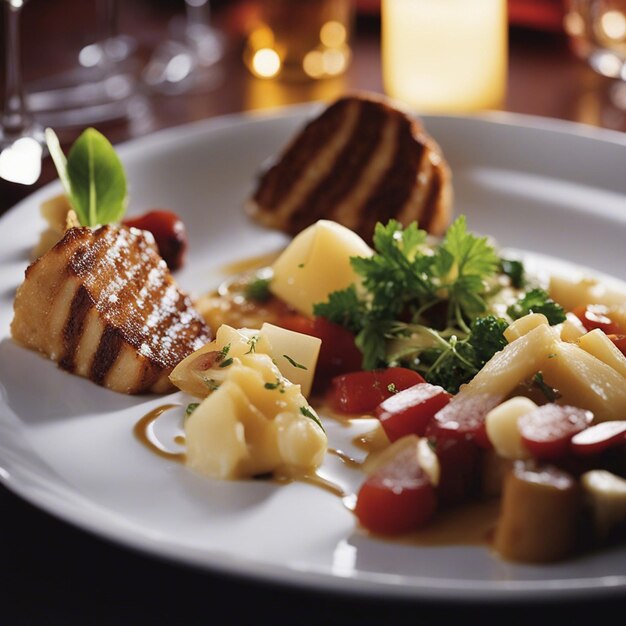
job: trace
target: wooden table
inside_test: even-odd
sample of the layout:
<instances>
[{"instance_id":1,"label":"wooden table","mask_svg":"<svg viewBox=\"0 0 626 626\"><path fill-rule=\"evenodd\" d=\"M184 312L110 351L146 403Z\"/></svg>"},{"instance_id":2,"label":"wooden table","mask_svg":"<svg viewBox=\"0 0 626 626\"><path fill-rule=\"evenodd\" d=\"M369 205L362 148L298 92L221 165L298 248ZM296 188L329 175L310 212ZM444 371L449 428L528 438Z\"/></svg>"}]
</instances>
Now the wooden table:
<instances>
[{"instance_id":1,"label":"wooden table","mask_svg":"<svg viewBox=\"0 0 626 626\"><path fill-rule=\"evenodd\" d=\"M581 602L565 606L537 605L518 611L510 605L479 609L471 605L449 606L438 603L384 602L363 598L345 598L242 581L173 565L112 545L45 514L0 487L1 532L3 583L0 587L0 623L14 626L20 624L201 624L215 622L218 614L224 611L223 623L347 624L448 623L452 620L505 619L508 624L552 621L557 614L561 623L597 612L601 606L603 616L625 607L620 599L598 605ZM345 77L324 83L304 85L280 85L253 80L242 66L238 36L241 17L247 8L224 2L217 5L216 22L232 36L231 49L222 66L223 80L217 89L201 94L185 96L143 96L144 107L138 118L97 125L115 143L163 128L222 114L318 99L327 99L353 88L381 91L378 20L375 16L361 17L357 23L353 62ZM609 103L608 92L611 82L598 76L572 55L562 34L512 29L510 43L510 80L505 110L573 121L626 132L626 115ZM89 41L90 3L68 0L28 3L24 12L25 77L30 82L70 65L78 48ZM135 0L123 3L122 31L137 36L143 59L165 35L168 22L180 4ZM7 210L34 188L0 182L0 213ZM49 161L36 187L55 178ZM62 134L66 142L73 140L79 129Z\"/></svg>"}]
</instances>

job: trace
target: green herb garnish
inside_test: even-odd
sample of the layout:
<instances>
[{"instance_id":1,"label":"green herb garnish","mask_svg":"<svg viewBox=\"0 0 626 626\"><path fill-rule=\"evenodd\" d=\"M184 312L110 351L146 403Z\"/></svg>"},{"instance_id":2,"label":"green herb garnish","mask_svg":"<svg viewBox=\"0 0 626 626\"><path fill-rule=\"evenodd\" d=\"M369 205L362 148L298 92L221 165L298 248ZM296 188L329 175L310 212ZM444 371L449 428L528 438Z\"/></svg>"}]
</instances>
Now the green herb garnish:
<instances>
[{"instance_id":1,"label":"green herb garnish","mask_svg":"<svg viewBox=\"0 0 626 626\"><path fill-rule=\"evenodd\" d=\"M502 273L508 276L511 282L511 286L518 289L523 287L525 283L525 270L522 262L517 260L501 259L500 264L500 269Z\"/></svg>"},{"instance_id":2,"label":"green herb garnish","mask_svg":"<svg viewBox=\"0 0 626 626\"><path fill-rule=\"evenodd\" d=\"M510 317L515 320L530 313L539 313L545 315L550 325L558 324L566 320L565 310L553 300L544 289L536 288L529 291L516 303L508 307L507 312Z\"/></svg>"},{"instance_id":3,"label":"green herb garnish","mask_svg":"<svg viewBox=\"0 0 626 626\"><path fill-rule=\"evenodd\" d=\"M233 358L229 358L227 359L222 361L219 365L220 368L225 368L233 364Z\"/></svg>"},{"instance_id":4,"label":"green herb garnish","mask_svg":"<svg viewBox=\"0 0 626 626\"><path fill-rule=\"evenodd\" d=\"M246 284L244 290L244 294L247 299L259 302L265 302L272 296L269 288L271 279L269 278L256 277Z\"/></svg>"},{"instance_id":5,"label":"green herb garnish","mask_svg":"<svg viewBox=\"0 0 626 626\"><path fill-rule=\"evenodd\" d=\"M535 375L532 380L533 385L539 389L543 394L549 402L554 402L562 396L558 391L547 384L544 380L542 372L538 371Z\"/></svg>"},{"instance_id":6,"label":"green herb garnish","mask_svg":"<svg viewBox=\"0 0 626 626\"><path fill-rule=\"evenodd\" d=\"M276 378L276 382L272 383L265 383L264 385L265 389L272 390L276 390L276 389L281 393L285 393L285 388L284 381L278 378Z\"/></svg>"},{"instance_id":7,"label":"green herb garnish","mask_svg":"<svg viewBox=\"0 0 626 626\"><path fill-rule=\"evenodd\" d=\"M197 403L191 403L187 405L185 412L185 418L189 417L195 410L199 405L199 403L195 402Z\"/></svg>"},{"instance_id":8,"label":"green herb garnish","mask_svg":"<svg viewBox=\"0 0 626 626\"><path fill-rule=\"evenodd\" d=\"M46 129L45 135L48 148L69 201L76 214L81 225L90 227L119 221L124 214L127 206L127 186L125 173L121 162L110 142L99 131L89 127L78 138L72 146L66 158L61 148L57 137L52 129Z\"/></svg>"},{"instance_id":9,"label":"green herb garnish","mask_svg":"<svg viewBox=\"0 0 626 626\"><path fill-rule=\"evenodd\" d=\"M256 351L256 346L260 338L260 335L254 335L246 342L249 347L248 351L244 354L249 354L257 352Z\"/></svg>"},{"instance_id":10,"label":"green herb garnish","mask_svg":"<svg viewBox=\"0 0 626 626\"><path fill-rule=\"evenodd\" d=\"M325 432L325 430L319 418L309 407L304 406L299 408L302 415L311 419Z\"/></svg>"},{"instance_id":11,"label":"green herb garnish","mask_svg":"<svg viewBox=\"0 0 626 626\"><path fill-rule=\"evenodd\" d=\"M292 358L285 354L281 355L294 367L300 369L307 370L307 367L299 363L298 363Z\"/></svg>"},{"instance_id":12,"label":"green herb garnish","mask_svg":"<svg viewBox=\"0 0 626 626\"><path fill-rule=\"evenodd\" d=\"M326 302L315 304L313 312L347 328L355 335L357 345L363 356L362 367L366 369L399 365L421 372L429 382L440 385L455 393L461 384L470 380L491 356L507 344L502 331L508 326L506 321L489 314L490 281L501 269L501 260L487 238L477 236L467 231L465 218L461 216L451 226L438 246L429 246L427 233L413 223L404 229L395 219L386 224L377 224L373 240L375 252L371 257L351 257L352 266L361 279L362 287L352 285L346 289L331 293Z\"/></svg>"},{"instance_id":13,"label":"green herb garnish","mask_svg":"<svg viewBox=\"0 0 626 626\"><path fill-rule=\"evenodd\" d=\"M220 387L220 383L214 379L203 378L203 383L207 386L210 391L215 391Z\"/></svg>"}]
</instances>

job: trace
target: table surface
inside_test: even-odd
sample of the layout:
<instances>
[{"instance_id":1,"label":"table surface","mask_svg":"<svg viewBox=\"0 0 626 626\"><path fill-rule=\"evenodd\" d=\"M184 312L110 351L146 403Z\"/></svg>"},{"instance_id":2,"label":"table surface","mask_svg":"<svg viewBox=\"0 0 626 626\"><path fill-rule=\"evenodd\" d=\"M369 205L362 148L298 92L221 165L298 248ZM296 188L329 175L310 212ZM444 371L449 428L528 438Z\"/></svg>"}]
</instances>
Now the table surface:
<instances>
[{"instance_id":1,"label":"table surface","mask_svg":"<svg viewBox=\"0 0 626 626\"><path fill-rule=\"evenodd\" d=\"M217 615L224 614L226 623L291 623L309 624L448 623L457 619L476 621L491 617L512 623L583 620L598 613L626 608L626 599L618 598L597 603L583 602L525 606L523 611L508 606L453 606L434 603L391 602L327 595L228 578L159 561L103 541L47 515L0 487L3 580L0 590L0 624L197 624L213 622ZM229 51L221 65L221 80L214 89L194 95L162 96L142 94L140 112L128 119L97 125L115 144L159 129L223 114L334 97L353 88L382 92L379 51L379 23L376 16L358 16L353 61L345 77L315 84L282 85L252 79L242 65L239 45L240 25L250 8L245 4L220 3L215 7L214 20L229 36ZM510 35L509 86L504 110L573 121L626 132L626 114L610 102L611 81L596 75L570 52L566 39L559 33L512 28ZM81 25L93 23L92 7L77 0L64 0L53 3L35 2L26 5L23 17L24 73L27 85L70 66L78 49L90 40L89 29ZM122 3L121 31L136 36L142 61L166 34L170 20L180 9L177 2L137 0ZM56 175L47 160L38 184L28 187L0 181L0 214ZM62 141L70 143L81 129L70 129L62 132Z\"/></svg>"}]
</instances>

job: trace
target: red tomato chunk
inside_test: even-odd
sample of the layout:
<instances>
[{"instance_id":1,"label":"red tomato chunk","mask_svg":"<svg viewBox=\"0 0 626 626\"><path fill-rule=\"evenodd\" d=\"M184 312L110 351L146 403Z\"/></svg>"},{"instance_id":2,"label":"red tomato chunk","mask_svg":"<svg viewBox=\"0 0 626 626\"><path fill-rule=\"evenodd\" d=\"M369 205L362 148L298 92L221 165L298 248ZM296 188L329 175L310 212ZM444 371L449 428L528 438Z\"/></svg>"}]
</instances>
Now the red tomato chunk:
<instances>
[{"instance_id":1,"label":"red tomato chunk","mask_svg":"<svg viewBox=\"0 0 626 626\"><path fill-rule=\"evenodd\" d=\"M392 442L408 434L424 435L428 424L435 414L449 402L452 396L441 387L424 382L413 386L392 395L381 403L375 410L375 414L378 418L388 438Z\"/></svg>"},{"instance_id":2,"label":"red tomato chunk","mask_svg":"<svg viewBox=\"0 0 626 626\"><path fill-rule=\"evenodd\" d=\"M393 535L409 532L423 526L430 520L436 509L436 496L435 491L427 476L418 464L415 446L406 446L395 456L369 476L359 490L354 512L361 525L369 531L380 534Z\"/></svg>"},{"instance_id":3,"label":"red tomato chunk","mask_svg":"<svg viewBox=\"0 0 626 626\"><path fill-rule=\"evenodd\" d=\"M348 414L373 414L379 404L394 394L416 384L425 382L422 376L413 370L392 367L384 370L360 371L346 374L333 378L328 400L331 407L338 412Z\"/></svg>"},{"instance_id":4,"label":"red tomato chunk","mask_svg":"<svg viewBox=\"0 0 626 626\"><path fill-rule=\"evenodd\" d=\"M552 404L545 404L519 418L518 425L523 444L534 457L541 460L555 460L567 456L570 451L570 443L574 435L582 431L590 425L593 419L593 414L589 411L575 407Z\"/></svg>"},{"instance_id":5,"label":"red tomato chunk","mask_svg":"<svg viewBox=\"0 0 626 626\"><path fill-rule=\"evenodd\" d=\"M589 331L599 328L607 334L624 334L626 329L622 329L619 325L610 318L608 308L603 305L588 305L575 308L573 312L581 321L584 327Z\"/></svg>"},{"instance_id":6,"label":"red tomato chunk","mask_svg":"<svg viewBox=\"0 0 626 626\"><path fill-rule=\"evenodd\" d=\"M186 230L184 224L178 215L172 211L162 210L154 210L134 218L129 218L123 221L126 226L148 231L153 235L158 249L161 256L171 270L179 269L183 265L188 245Z\"/></svg>"}]
</instances>

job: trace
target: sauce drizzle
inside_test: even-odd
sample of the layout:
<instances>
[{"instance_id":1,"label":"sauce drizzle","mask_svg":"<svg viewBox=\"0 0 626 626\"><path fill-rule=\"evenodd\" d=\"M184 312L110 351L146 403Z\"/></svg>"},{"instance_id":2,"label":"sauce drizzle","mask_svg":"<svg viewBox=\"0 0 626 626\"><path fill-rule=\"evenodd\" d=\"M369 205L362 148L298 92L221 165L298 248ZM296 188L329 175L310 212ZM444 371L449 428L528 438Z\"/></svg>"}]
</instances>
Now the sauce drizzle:
<instances>
[{"instance_id":1,"label":"sauce drizzle","mask_svg":"<svg viewBox=\"0 0 626 626\"><path fill-rule=\"evenodd\" d=\"M154 434L154 425L157 419L165 412L169 410L181 406L177 404L164 404L152 410L142 417L135 425L133 429L133 434L138 441L152 452L159 456L175 462L185 463L185 452L174 452L166 448ZM175 437L174 442L180 443L179 437Z\"/></svg>"}]
</instances>

